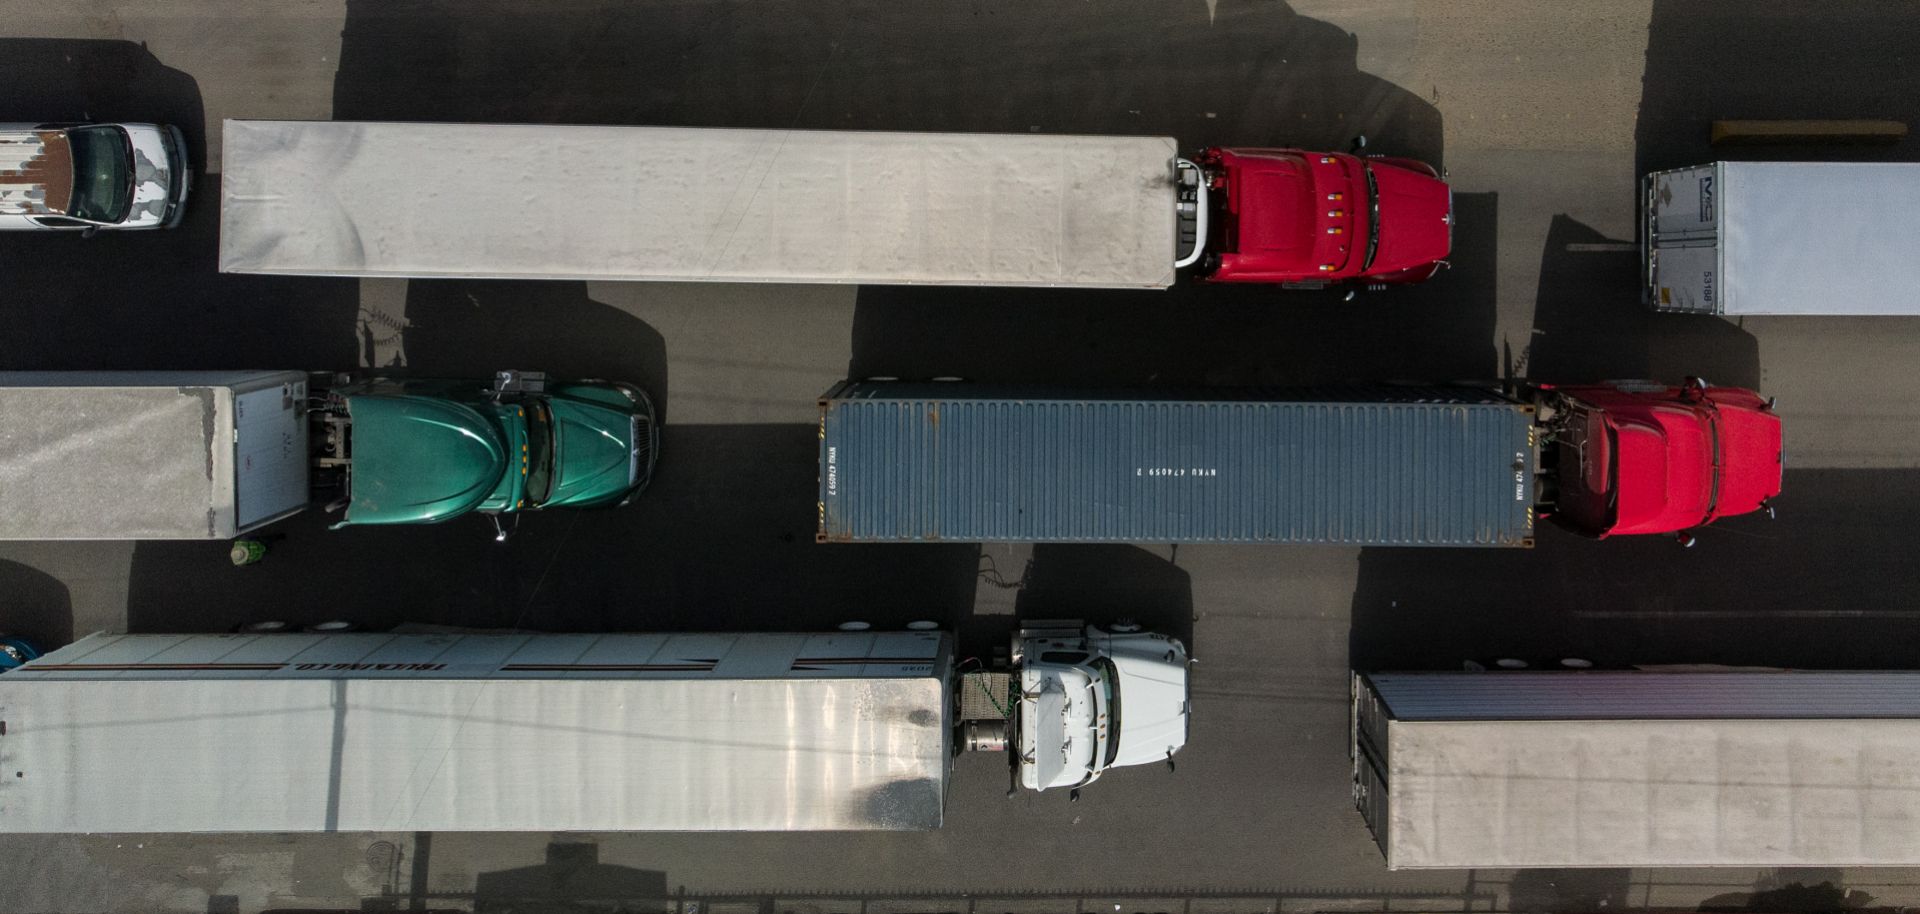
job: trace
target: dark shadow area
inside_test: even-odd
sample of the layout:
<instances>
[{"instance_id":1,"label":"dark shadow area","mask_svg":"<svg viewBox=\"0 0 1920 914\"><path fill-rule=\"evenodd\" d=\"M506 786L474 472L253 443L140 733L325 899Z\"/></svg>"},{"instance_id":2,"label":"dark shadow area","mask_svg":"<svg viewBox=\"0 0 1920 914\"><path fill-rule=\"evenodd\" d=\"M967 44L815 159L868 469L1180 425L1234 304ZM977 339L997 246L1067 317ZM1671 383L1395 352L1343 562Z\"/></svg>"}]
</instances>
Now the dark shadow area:
<instances>
[{"instance_id":1,"label":"dark shadow area","mask_svg":"<svg viewBox=\"0 0 1920 914\"><path fill-rule=\"evenodd\" d=\"M408 368L414 376L486 378L506 368L543 370L553 379L597 378L635 383L648 393L663 419L669 406L666 344L660 333L639 318L589 298L585 281L530 282L467 280L412 280L408 282L404 342Z\"/></svg>"},{"instance_id":2,"label":"dark shadow area","mask_svg":"<svg viewBox=\"0 0 1920 914\"><path fill-rule=\"evenodd\" d=\"M1082 619L1094 624L1135 623L1145 630L1180 638L1195 655L1191 576L1177 564L1177 548L1170 560L1144 548L1126 545L1088 544L1039 544L1033 547L1032 558L1016 601L1017 615L1024 619Z\"/></svg>"},{"instance_id":3,"label":"dark shadow area","mask_svg":"<svg viewBox=\"0 0 1920 914\"><path fill-rule=\"evenodd\" d=\"M1717 384L1756 388L1761 384L1758 340L1732 321L1655 313L1640 302L1637 292L1642 261L1636 250L1617 250L1619 239L1609 239L1570 217L1558 215L1552 221L1543 252L1532 339L1524 344L1512 341L1517 374L1550 382L1581 383L1606 379L1652 379L1678 384L1686 375L1704 377Z\"/></svg>"},{"instance_id":4,"label":"dark shadow area","mask_svg":"<svg viewBox=\"0 0 1920 914\"><path fill-rule=\"evenodd\" d=\"M223 631L240 622L279 619L305 623L341 617L379 628L402 622L559 631L820 630L854 617L886 629L924 618L955 625L972 608L978 550L972 545L822 547L814 543L817 430L808 425L667 426L653 486L625 508L528 514L509 543L495 544L488 523L473 516L438 525L325 529L326 517L314 510L269 528L284 535L261 564L233 567L224 543L142 542L134 552L129 601L133 631Z\"/></svg>"},{"instance_id":5,"label":"dark shadow area","mask_svg":"<svg viewBox=\"0 0 1920 914\"><path fill-rule=\"evenodd\" d=\"M1895 146L1805 145L1714 147L1709 144L1710 124L1717 119L1894 119L1920 129L1920 71L1912 66L1914 34L1913 6L1900 0L1864 0L1822 7L1816 16L1789 5L1750 4L1731 0L1654 0L1636 135L1637 173L1723 160L1817 160L1909 161L1920 157L1920 145L1910 137Z\"/></svg>"},{"instance_id":6,"label":"dark shadow area","mask_svg":"<svg viewBox=\"0 0 1920 914\"><path fill-rule=\"evenodd\" d=\"M22 637L45 652L70 643L74 639L71 597L66 585L52 576L29 566L8 560L0 560L0 631Z\"/></svg>"},{"instance_id":7,"label":"dark shadow area","mask_svg":"<svg viewBox=\"0 0 1920 914\"><path fill-rule=\"evenodd\" d=\"M548 844L546 861L538 865L481 873L476 877L473 904L474 914L580 914L584 912L619 912L664 911L671 908L665 873L599 862L597 843L556 841Z\"/></svg>"},{"instance_id":8,"label":"dark shadow area","mask_svg":"<svg viewBox=\"0 0 1920 914\"><path fill-rule=\"evenodd\" d=\"M1783 868L1766 871L1751 893L1730 893L1705 899L1697 910L1717 914L1746 914L1750 912L1778 912L1782 914L1838 914L1869 909L1876 897L1862 890L1845 888L1844 871L1837 868Z\"/></svg>"},{"instance_id":9,"label":"dark shadow area","mask_svg":"<svg viewBox=\"0 0 1920 914\"><path fill-rule=\"evenodd\" d=\"M199 87L190 76L161 64L141 45L123 41L0 39L0 121L95 120L172 123L187 135L196 173L184 223L174 230L101 233L90 240L68 232L9 232L0 250L0 275L7 278L4 319L9 332L0 333L0 369L192 369L349 367L355 363L352 330L357 298L353 283L339 280L228 276L217 273L219 177L206 175L204 118Z\"/></svg>"},{"instance_id":10,"label":"dark shadow area","mask_svg":"<svg viewBox=\"0 0 1920 914\"><path fill-rule=\"evenodd\" d=\"M1166 291L1059 290L862 286L855 313L850 376L918 378L953 376L976 381L1086 385L1281 385L1385 379L1442 380L1497 377L1500 363L1494 346L1497 206L1494 194L1459 194L1454 201L1460 219L1452 270L1421 286L1364 294L1354 302L1341 301L1341 292L1284 291L1261 287L1206 287L1186 282Z\"/></svg>"},{"instance_id":11,"label":"dark shadow area","mask_svg":"<svg viewBox=\"0 0 1920 914\"><path fill-rule=\"evenodd\" d=\"M1443 149L1438 110L1412 94L1356 69L1356 38L1335 26L1298 15L1284 2L1221 0L1211 17L1206 5L1127 0L1093 9L1073 0L1047 0L1019 5L846 3L779 6L739 2L612 8L600 5L532 8L503 0L349 0L334 107L336 118L959 131L1168 134L1187 147L1221 143L1344 148L1356 132L1370 135L1375 151L1441 162Z\"/></svg>"},{"instance_id":12,"label":"dark shadow area","mask_svg":"<svg viewBox=\"0 0 1920 914\"><path fill-rule=\"evenodd\" d=\"M1597 868L1593 869L1531 869L1517 871L1509 885L1508 910L1515 914L1548 914L1552 912L1593 912L1622 910L1631 907L1632 869Z\"/></svg>"},{"instance_id":13,"label":"dark shadow area","mask_svg":"<svg viewBox=\"0 0 1920 914\"><path fill-rule=\"evenodd\" d=\"M1684 549L1668 537L1623 537L1594 542L1548 527L1533 551L1365 549L1360 560L1359 583L1351 613L1349 657L1356 670L1459 669L1463 660L1503 655L1532 660L1576 656L1608 664L1704 663L1839 669L1920 669L1911 645L1920 614L1910 596L1920 588L1920 572L1911 561L1911 520L1920 509L1920 470L1788 470L1777 521L1758 514L1732 518L1701 529L1697 546Z\"/></svg>"}]
</instances>

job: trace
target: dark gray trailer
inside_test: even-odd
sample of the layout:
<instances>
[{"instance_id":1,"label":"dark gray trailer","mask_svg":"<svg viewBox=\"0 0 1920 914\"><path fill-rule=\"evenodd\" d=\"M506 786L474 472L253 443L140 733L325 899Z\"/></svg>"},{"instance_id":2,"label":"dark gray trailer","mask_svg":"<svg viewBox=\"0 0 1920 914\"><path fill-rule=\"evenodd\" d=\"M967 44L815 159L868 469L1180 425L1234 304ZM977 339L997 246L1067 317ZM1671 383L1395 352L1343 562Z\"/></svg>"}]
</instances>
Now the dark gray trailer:
<instances>
[{"instance_id":1,"label":"dark gray trailer","mask_svg":"<svg viewBox=\"0 0 1920 914\"><path fill-rule=\"evenodd\" d=\"M818 539L823 542L942 541L1232 543L1531 547L1538 479L1535 406L1472 387L1378 387L1316 391L1228 390L1099 392L970 384L842 382L821 399Z\"/></svg>"}]
</instances>

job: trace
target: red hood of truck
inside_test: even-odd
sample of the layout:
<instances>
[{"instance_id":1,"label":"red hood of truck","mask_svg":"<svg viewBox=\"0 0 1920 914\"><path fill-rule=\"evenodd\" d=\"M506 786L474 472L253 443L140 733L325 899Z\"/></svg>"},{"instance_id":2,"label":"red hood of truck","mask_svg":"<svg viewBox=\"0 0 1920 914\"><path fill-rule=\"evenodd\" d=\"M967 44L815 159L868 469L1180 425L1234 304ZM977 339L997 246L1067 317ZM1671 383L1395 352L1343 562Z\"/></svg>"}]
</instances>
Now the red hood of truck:
<instances>
[{"instance_id":1,"label":"red hood of truck","mask_svg":"<svg viewBox=\"0 0 1920 914\"><path fill-rule=\"evenodd\" d=\"M1228 189L1208 246L1219 252L1220 264L1208 278L1214 281L1265 282L1330 281L1352 276L1358 270L1365 247L1366 184L1359 160L1352 156L1287 149L1219 149L1203 155Z\"/></svg>"},{"instance_id":2,"label":"red hood of truck","mask_svg":"<svg viewBox=\"0 0 1920 914\"><path fill-rule=\"evenodd\" d=\"M1709 391L1709 397L1716 402L1722 458L1720 490L1714 515L1718 517L1754 512L1781 493L1783 479L1783 432L1779 416L1760 405L1758 396L1745 391L1729 390L1727 394L1745 394L1746 398L1722 396L1722 388ZM1744 402L1747 397L1756 402Z\"/></svg>"},{"instance_id":3,"label":"red hood of truck","mask_svg":"<svg viewBox=\"0 0 1920 914\"><path fill-rule=\"evenodd\" d=\"M1656 406L1628 417L1612 413L1607 417L1616 442L1617 496L1611 534L1671 533L1708 521L1712 496L1712 435L1696 411L1682 406Z\"/></svg>"},{"instance_id":4,"label":"red hood of truck","mask_svg":"<svg viewBox=\"0 0 1920 914\"><path fill-rule=\"evenodd\" d=\"M1780 419L1757 393L1739 388L1709 387L1699 391L1677 387L1644 389L1621 384L1559 388L1580 404L1578 418L1562 436L1573 442L1576 474L1562 480L1562 500L1555 518L1589 535L1677 533L1724 517L1753 512L1778 495L1782 487L1782 435Z\"/></svg>"},{"instance_id":5,"label":"red hood of truck","mask_svg":"<svg viewBox=\"0 0 1920 914\"><path fill-rule=\"evenodd\" d=\"M1363 278L1383 277L1407 271L1427 271L1449 255L1452 238L1451 193L1448 185L1425 171L1417 171L1389 160L1370 162L1379 196L1379 238L1374 257Z\"/></svg>"}]
</instances>

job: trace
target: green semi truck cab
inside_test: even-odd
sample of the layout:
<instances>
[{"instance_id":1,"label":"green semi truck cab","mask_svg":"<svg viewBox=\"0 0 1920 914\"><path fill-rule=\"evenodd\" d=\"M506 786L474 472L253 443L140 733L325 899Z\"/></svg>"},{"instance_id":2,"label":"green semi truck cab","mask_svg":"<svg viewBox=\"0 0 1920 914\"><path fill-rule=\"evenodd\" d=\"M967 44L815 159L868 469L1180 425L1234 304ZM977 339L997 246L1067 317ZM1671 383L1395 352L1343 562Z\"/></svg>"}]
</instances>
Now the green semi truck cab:
<instances>
[{"instance_id":1,"label":"green semi truck cab","mask_svg":"<svg viewBox=\"0 0 1920 914\"><path fill-rule=\"evenodd\" d=\"M505 538L499 517L536 509L624 504L644 489L650 479L659 443L654 408L645 393L633 385L606 381L549 382L541 373L502 371L493 381L373 378L327 385L311 413L318 450L314 466L337 495L328 506L343 515L333 526L436 523L477 512L492 517Z\"/></svg>"}]
</instances>

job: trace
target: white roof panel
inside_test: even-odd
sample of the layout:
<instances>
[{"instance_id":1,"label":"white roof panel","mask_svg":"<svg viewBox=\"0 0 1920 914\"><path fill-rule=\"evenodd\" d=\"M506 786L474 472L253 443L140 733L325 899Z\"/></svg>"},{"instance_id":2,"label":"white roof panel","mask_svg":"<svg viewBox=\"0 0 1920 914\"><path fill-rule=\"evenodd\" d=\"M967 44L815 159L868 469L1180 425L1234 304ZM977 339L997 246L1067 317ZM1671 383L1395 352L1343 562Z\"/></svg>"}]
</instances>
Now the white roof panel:
<instances>
[{"instance_id":1,"label":"white roof panel","mask_svg":"<svg viewBox=\"0 0 1920 914\"><path fill-rule=\"evenodd\" d=\"M253 121L225 122L221 249L222 271L316 275L880 283L1160 288L1172 284L1176 244L1174 142L1171 138L707 129L640 127Z\"/></svg>"}]
</instances>

